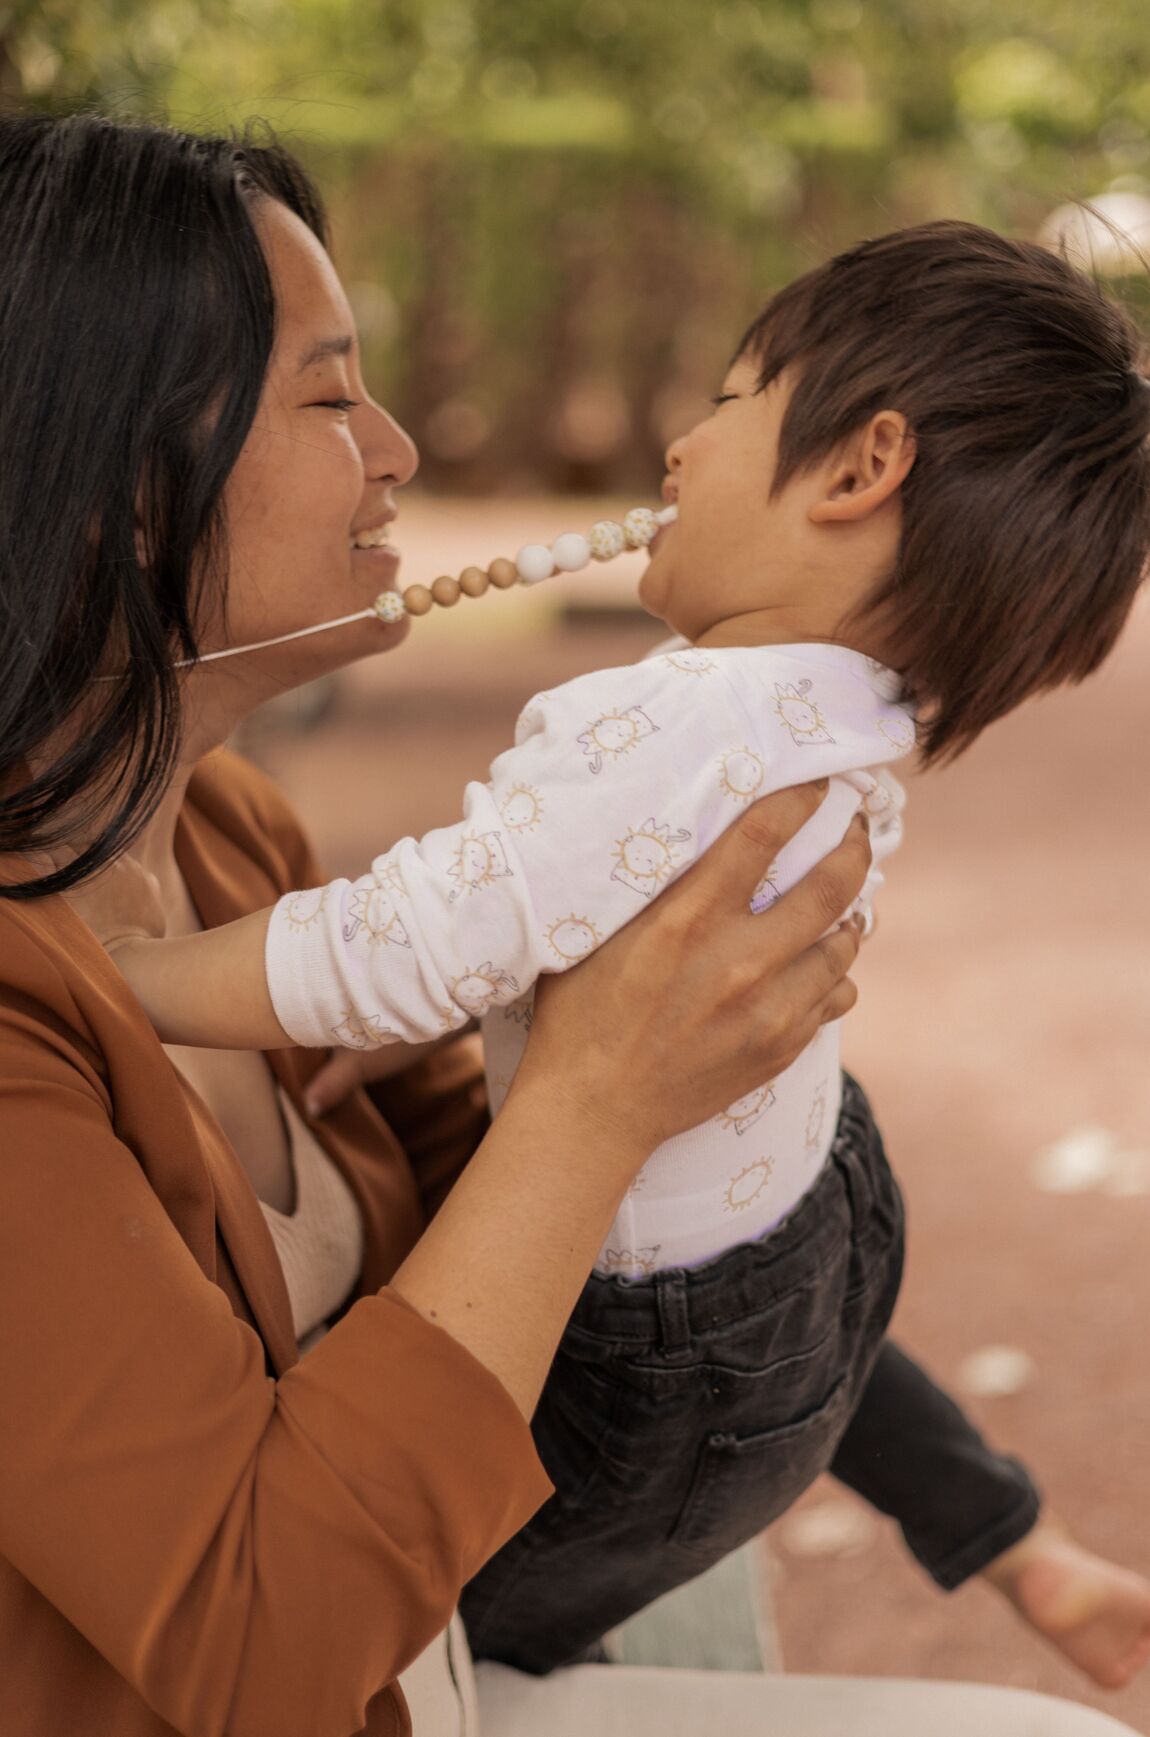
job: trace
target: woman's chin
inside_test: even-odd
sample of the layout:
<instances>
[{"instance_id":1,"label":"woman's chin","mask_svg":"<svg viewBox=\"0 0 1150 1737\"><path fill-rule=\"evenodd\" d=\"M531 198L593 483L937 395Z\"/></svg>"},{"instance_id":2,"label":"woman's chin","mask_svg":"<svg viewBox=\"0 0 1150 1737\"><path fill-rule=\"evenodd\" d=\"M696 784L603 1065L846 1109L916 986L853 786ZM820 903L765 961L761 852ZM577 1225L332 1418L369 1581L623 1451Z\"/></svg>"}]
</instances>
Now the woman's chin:
<instances>
[{"instance_id":1,"label":"woman's chin","mask_svg":"<svg viewBox=\"0 0 1150 1737\"><path fill-rule=\"evenodd\" d=\"M393 623L379 623L380 640L375 650L381 652L396 648L406 640L411 630L411 617L406 615L400 621Z\"/></svg>"}]
</instances>

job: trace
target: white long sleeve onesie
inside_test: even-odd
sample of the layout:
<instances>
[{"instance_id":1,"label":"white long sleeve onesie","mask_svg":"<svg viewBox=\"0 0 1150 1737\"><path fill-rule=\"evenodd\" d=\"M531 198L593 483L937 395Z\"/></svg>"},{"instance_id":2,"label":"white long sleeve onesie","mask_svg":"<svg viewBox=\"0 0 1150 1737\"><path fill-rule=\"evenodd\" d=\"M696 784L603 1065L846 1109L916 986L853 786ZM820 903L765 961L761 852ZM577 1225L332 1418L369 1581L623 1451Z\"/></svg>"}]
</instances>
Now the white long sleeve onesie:
<instances>
[{"instance_id":1,"label":"white long sleeve onesie","mask_svg":"<svg viewBox=\"0 0 1150 1737\"><path fill-rule=\"evenodd\" d=\"M860 903L865 909L882 878L879 866L901 838L902 788L879 768L911 751L916 731L895 674L847 647L807 644L751 648L675 648L633 665L593 673L531 699L518 720L514 746L494 761L489 782L468 784L461 823L401 841L375 859L368 875L285 896L274 911L267 942L268 983L278 1018L296 1043L364 1048L395 1040L420 1042L481 1016L492 1110L498 1111L526 1042L537 976L568 969L644 908L756 798L773 790L827 775L831 790L817 813L781 853L755 892L751 909L763 910L839 842L860 806L870 818L874 864ZM702 1261L765 1232L792 1208L818 1175L833 1139L840 1094L838 1026L830 1025L782 1075L655 1151L629 1190L598 1260L600 1270L635 1274Z\"/></svg>"}]
</instances>

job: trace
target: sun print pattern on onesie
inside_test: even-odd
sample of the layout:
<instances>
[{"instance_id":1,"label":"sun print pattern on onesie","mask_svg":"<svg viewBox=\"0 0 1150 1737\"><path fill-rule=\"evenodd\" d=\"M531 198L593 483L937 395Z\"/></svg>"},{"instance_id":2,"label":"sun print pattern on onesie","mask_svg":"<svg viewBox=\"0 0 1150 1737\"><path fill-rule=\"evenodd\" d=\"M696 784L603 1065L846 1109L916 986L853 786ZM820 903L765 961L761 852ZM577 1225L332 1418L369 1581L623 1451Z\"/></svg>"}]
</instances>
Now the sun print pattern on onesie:
<instances>
[{"instance_id":1,"label":"sun print pattern on onesie","mask_svg":"<svg viewBox=\"0 0 1150 1737\"><path fill-rule=\"evenodd\" d=\"M411 946L410 937L396 909L392 897L378 884L368 889L361 889L354 893L348 904L349 920L342 925L344 942L351 943L360 933L370 946L396 945L407 948Z\"/></svg>"},{"instance_id":2,"label":"sun print pattern on onesie","mask_svg":"<svg viewBox=\"0 0 1150 1737\"><path fill-rule=\"evenodd\" d=\"M820 1143L825 1122L828 1103L828 1081L822 1081L816 1089L815 1096L808 1114L805 1132L805 1145L808 1153L814 1151Z\"/></svg>"},{"instance_id":3,"label":"sun print pattern on onesie","mask_svg":"<svg viewBox=\"0 0 1150 1737\"><path fill-rule=\"evenodd\" d=\"M338 1043L344 1047L360 1050L378 1047L390 1037L394 1039L398 1035L375 1015L357 1016L350 1010L346 1010L340 1023L332 1028L332 1034Z\"/></svg>"},{"instance_id":4,"label":"sun print pattern on onesie","mask_svg":"<svg viewBox=\"0 0 1150 1737\"><path fill-rule=\"evenodd\" d=\"M829 731L820 708L812 696L813 683L808 677L791 684L775 684L775 710L781 722L788 730L795 745L834 744L835 738Z\"/></svg>"},{"instance_id":5,"label":"sun print pattern on onesie","mask_svg":"<svg viewBox=\"0 0 1150 1737\"><path fill-rule=\"evenodd\" d=\"M552 923L546 931L547 943L558 958L566 964L572 964L584 958L602 944L603 938L590 919L572 914Z\"/></svg>"},{"instance_id":6,"label":"sun print pattern on onesie","mask_svg":"<svg viewBox=\"0 0 1150 1737\"><path fill-rule=\"evenodd\" d=\"M448 867L448 875L456 883L448 898L448 904L453 903L466 893L470 894L493 884L495 880L513 877L499 831L494 830L482 833L465 835L461 840L453 860Z\"/></svg>"},{"instance_id":7,"label":"sun print pattern on onesie","mask_svg":"<svg viewBox=\"0 0 1150 1737\"><path fill-rule=\"evenodd\" d=\"M917 738L915 725L911 719L900 711L877 719L876 726L879 732L888 743L901 752L907 752L914 747Z\"/></svg>"},{"instance_id":8,"label":"sun print pattern on onesie","mask_svg":"<svg viewBox=\"0 0 1150 1737\"><path fill-rule=\"evenodd\" d=\"M305 931L315 923L325 909L329 888L324 888L305 890L291 895L284 907L284 916L292 932L297 933Z\"/></svg>"},{"instance_id":9,"label":"sun print pattern on onesie","mask_svg":"<svg viewBox=\"0 0 1150 1737\"><path fill-rule=\"evenodd\" d=\"M681 862L676 847L689 841L693 835L686 829L672 830L668 823L658 823L651 816L639 826L628 831L623 839L616 841L615 868L610 879L620 882L649 899L672 875Z\"/></svg>"},{"instance_id":10,"label":"sun print pattern on onesie","mask_svg":"<svg viewBox=\"0 0 1150 1737\"><path fill-rule=\"evenodd\" d=\"M770 1157L762 1157L747 1165L730 1179L724 1198L724 1210L735 1214L746 1210L762 1195L769 1183L774 1167L774 1160Z\"/></svg>"},{"instance_id":11,"label":"sun print pattern on onesie","mask_svg":"<svg viewBox=\"0 0 1150 1737\"><path fill-rule=\"evenodd\" d=\"M603 1268L608 1272L633 1272L637 1270L644 1275L649 1275L653 1270L661 1248L660 1243L641 1247L633 1251L627 1248L619 1249L605 1249L603 1256Z\"/></svg>"},{"instance_id":12,"label":"sun print pattern on onesie","mask_svg":"<svg viewBox=\"0 0 1150 1737\"><path fill-rule=\"evenodd\" d=\"M482 1017L492 1006L521 994L518 981L501 967L488 960L477 967L467 969L449 985L454 1004L473 1017Z\"/></svg>"},{"instance_id":13,"label":"sun print pattern on onesie","mask_svg":"<svg viewBox=\"0 0 1150 1737\"><path fill-rule=\"evenodd\" d=\"M591 774L598 774L607 762L623 756L645 739L659 732L659 728L638 705L615 712L604 713L590 724L585 732L578 736L577 740L589 762Z\"/></svg>"},{"instance_id":14,"label":"sun print pattern on onesie","mask_svg":"<svg viewBox=\"0 0 1150 1737\"><path fill-rule=\"evenodd\" d=\"M379 886L397 897L408 897L408 891L399 862L389 857L373 870L374 878Z\"/></svg>"},{"instance_id":15,"label":"sun print pattern on onesie","mask_svg":"<svg viewBox=\"0 0 1150 1737\"><path fill-rule=\"evenodd\" d=\"M719 761L720 786L726 795L741 804L749 803L759 791L765 780L765 767L762 758L748 747L744 746L724 754Z\"/></svg>"},{"instance_id":16,"label":"sun print pattern on onesie","mask_svg":"<svg viewBox=\"0 0 1150 1737\"><path fill-rule=\"evenodd\" d=\"M696 676L701 676L714 672L717 667L716 661L704 651L697 648L685 648L663 654L663 661L671 668L680 674Z\"/></svg>"},{"instance_id":17,"label":"sun print pattern on onesie","mask_svg":"<svg viewBox=\"0 0 1150 1737\"><path fill-rule=\"evenodd\" d=\"M542 818L544 805L541 794L533 787L524 783L517 783L502 797L499 804L501 816L509 830L515 832L531 832L538 826Z\"/></svg>"},{"instance_id":18,"label":"sun print pattern on onesie","mask_svg":"<svg viewBox=\"0 0 1150 1737\"><path fill-rule=\"evenodd\" d=\"M772 1081L754 1091L740 1098L715 1118L724 1130L733 1129L736 1135L743 1135L761 1119L777 1100Z\"/></svg>"}]
</instances>

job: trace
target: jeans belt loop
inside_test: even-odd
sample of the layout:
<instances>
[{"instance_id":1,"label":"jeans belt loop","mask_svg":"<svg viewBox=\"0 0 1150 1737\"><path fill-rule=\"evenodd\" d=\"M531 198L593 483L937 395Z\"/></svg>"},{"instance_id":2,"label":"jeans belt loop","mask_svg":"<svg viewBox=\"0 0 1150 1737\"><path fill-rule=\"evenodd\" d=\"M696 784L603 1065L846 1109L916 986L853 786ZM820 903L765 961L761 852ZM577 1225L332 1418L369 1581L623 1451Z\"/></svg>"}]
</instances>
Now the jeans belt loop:
<instances>
[{"instance_id":1,"label":"jeans belt loop","mask_svg":"<svg viewBox=\"0 0 1150 1737\"><path fill-rule=\"evenodd\" d=\"M691 1338L687 1299L687 1275L683 1270L669 1269L655 1274L655 1293L660 1329L660 1353L665 1356L674 1356L690 1351Z\"/></svg>"}]
</instances>

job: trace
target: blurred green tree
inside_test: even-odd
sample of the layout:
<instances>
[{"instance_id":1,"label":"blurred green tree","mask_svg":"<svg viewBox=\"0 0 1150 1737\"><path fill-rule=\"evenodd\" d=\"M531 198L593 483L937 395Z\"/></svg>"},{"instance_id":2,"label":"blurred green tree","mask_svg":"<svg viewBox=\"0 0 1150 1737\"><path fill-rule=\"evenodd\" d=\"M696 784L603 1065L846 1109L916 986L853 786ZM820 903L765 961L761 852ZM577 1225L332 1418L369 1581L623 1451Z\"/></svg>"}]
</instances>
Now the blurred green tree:
<instances>
[{"instance_id":1,"label":"blurred green tree","mask_svg":"<svg viewBox=\"0 0 1150 1737\"><path fill-rule=\"evenodd\" d=\"M47 0L0 3L0 105L60 109L83 105L219 129L260 115L303 154L331 197L340 256L378 388L420 441L430 481L455 487L648 487L666 441L697 409L758 302L782 281L858 236L932 215L962 216L1031 235L1054 204L1115 187L1141 191L1150 172L1150 43L1141 0L1112 0L1103 13L1058 0L715 0L545 0Z\"/></svg>"}]
</instances>

